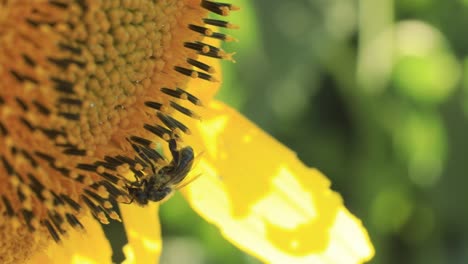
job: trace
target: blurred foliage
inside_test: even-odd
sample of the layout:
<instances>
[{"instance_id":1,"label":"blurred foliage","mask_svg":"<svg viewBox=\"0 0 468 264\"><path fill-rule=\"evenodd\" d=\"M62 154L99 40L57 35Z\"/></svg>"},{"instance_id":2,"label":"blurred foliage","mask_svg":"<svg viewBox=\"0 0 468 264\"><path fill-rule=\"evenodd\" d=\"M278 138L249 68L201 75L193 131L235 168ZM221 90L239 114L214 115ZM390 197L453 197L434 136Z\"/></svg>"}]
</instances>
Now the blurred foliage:
<instances>
[{"instance_id":1,"label":"blurred foliage","mask_svg":"<svg viewBox=\"0 0 468 264\"><path fill-rule=\"evenodd\" d=\"M468 27L468 0L297 0L293 1L267 0L247 1L236 1L243 11L234 14L234 22L242 27L234 34L241 42L225 44L225 50L236 50L236 64L225 63L224 83L219 98L231 104L297 153L304 162L323 171L333 181L333 189L341 193L349 209L364 221L378 253L371 263L468 263L468 230L466 226L468 215L465 205L467 178L461 177L468 167L464 156L468 147L464 131L468 131L468 38L463 30ZM162 263L177 263L176 257L183 249L194 263L256 263L254 259L244 255L220 237L219 232L192 212L178 195L162 206L161 212L165 251Z\"/></svg>"}]
</instances>

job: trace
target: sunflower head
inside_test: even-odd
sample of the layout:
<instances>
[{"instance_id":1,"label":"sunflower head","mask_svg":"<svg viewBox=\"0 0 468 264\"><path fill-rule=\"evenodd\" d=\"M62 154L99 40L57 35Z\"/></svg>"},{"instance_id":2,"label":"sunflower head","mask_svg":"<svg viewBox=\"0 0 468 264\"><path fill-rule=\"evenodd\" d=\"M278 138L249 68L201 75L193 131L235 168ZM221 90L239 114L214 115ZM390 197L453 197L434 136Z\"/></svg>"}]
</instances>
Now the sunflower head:
<instances>
[{"instance_id":1,"label":"sunflower head","mask_svg":"<svg viewBox=\"0 0 468 264\"><path fill-rule=\"evenodd\" d=\"M217 32L217 28L234 28L235 26L223 20L207 18L209 12L224 16L237 8L230 4L201 0L126 1L108 0L22 0L0 2L0 138L0 209L3 215L0 219L0 263L11 263L23 260L52 240L60 241L70 228L85 228L79 219L89 212L102 223L108 223L110 219L121 220L114 209L117 202L144 202L161 200L170 191L172 186L180 183L190 169L194 150L184 144L184 137L192 132L184 123L184 118L199 118L195 109L203 104L197 87L186 87L187 81L193 78L215 83L214 69L204 58L232 60L232 56L214 44L207 44L206 38L224 41L234 40L227 35ZM185 117L175 119L172 114L177 112ZM158 149L168 153L165 158Z\"/></svg>"}]
</instances>

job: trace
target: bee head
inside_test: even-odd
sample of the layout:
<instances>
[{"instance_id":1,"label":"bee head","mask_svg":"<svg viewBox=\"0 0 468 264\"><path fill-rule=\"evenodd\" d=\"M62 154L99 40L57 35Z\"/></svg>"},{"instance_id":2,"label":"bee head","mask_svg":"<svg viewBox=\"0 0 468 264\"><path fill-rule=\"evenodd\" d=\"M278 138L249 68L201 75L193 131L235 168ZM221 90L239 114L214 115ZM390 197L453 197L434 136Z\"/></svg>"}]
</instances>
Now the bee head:
<instances>
[{"instance_id":1,"label":"bee head","mask_svg":"<svg viewBox=\"0 0 468 264\"><path fill-rule=\"evenodd\" d=\"M149 196L148 199L155 202L163 200L164 198L172 192L172 190L171 188L166 186L167 187L165 187L154 189L149 192Z\"/></svg>"},{"instance_id":2,"label":"bee head","mask_svg":"<svg viewBox=\"0 0 468 264\"><path fill-rule=\"evenodd\" d=\"M141 191L141 189L137 188L130 187L129 190L129 194L133 197L131 201L135 200L139 205L146 205L148 202L149 201L148 196L146 192Z\"/></svg>"}]
</instances>

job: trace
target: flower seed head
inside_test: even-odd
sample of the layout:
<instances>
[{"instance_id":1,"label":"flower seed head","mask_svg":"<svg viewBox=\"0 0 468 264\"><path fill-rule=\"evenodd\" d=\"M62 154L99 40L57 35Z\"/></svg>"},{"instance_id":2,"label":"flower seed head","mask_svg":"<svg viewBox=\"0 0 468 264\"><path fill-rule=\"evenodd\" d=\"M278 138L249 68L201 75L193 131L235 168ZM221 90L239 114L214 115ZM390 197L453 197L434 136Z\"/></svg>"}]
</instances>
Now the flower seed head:
<instances>
[{"instance_id":1,"label":"flower seed head","mask_svg":"<svg viewBox=\"0 0 468 264\"><path fill-rule=\"evenodd\" d=\"M236 8L229 4L200 0L129 1L105 0L75 0L71 1L18 0L0 2L0 210L3 214L0 218L0 263L14 263L26 259L50 240L60 241L70 227L84 228L79 219L81 215L90 212L102 223L108 223L110 219L121 221L114 208L117 202L128 202L129 194L125 187L130 180L124 175L133 174L137 177L145 174L151 165L160 166L169 162L155 150L155 146L175 138L180 141L185 134L190 134L190 129L170 114L176 111L190 117L199 118L195 108L203 104L195 95L187 91L185 85L190 78L199 78L209 81L215 81L212 67L198 59L202 56L230 60L231 55L219 48L202 42L205 37L228 41L233 38L216 31L216 27L235 27L225 21L207 18L209 11L224 16Z\"/></svg>"}]
</instances>

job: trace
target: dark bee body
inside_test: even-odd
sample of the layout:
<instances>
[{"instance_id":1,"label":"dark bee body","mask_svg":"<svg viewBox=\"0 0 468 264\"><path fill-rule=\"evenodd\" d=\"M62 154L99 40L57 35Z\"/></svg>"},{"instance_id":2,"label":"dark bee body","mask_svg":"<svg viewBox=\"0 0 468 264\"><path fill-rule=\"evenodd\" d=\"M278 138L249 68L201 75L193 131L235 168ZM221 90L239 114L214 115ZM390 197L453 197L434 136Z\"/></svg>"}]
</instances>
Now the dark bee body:
<instances>
[{"instance_id":1,"label":"dark bee body","mask_svg":"<svg viewBox=\"0 0 468 264\"><path fill-rule=\"evenodd\" d=\"M157 202L162 200L173 191L173 187L178 184L187 176L193 165L194 157L193 149L190 147L185 147L179 150L177 148L176 140L172 139L169 142L169 148L173 157L172 161L167 165L158 170L157 172L153 165L152 174L138 181L133 183L129 186L127 186L128 191L132 199L141 205L145 205L152 201Z\"/></svg>"}]
</instances>

